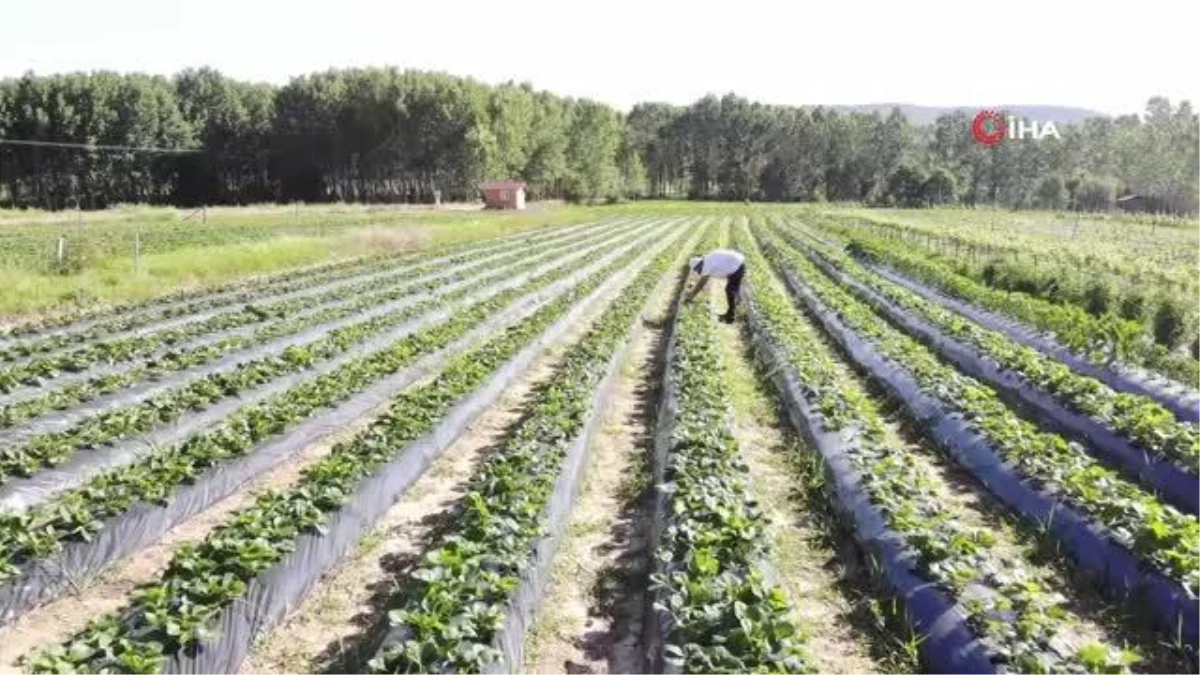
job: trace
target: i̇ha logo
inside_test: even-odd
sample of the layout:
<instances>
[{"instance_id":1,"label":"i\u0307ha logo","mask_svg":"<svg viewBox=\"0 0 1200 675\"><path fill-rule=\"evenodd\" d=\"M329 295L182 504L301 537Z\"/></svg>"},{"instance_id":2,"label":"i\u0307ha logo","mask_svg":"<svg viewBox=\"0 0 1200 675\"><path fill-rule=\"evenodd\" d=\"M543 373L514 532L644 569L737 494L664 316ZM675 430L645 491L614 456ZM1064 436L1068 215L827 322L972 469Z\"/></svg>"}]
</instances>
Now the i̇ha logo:
<instances>
[{"instance_id":1,"label":"i\u0307ha logo","mask_svg":"<svg viewBox=\"0 0 1200 675\"><path fill-rule=\"evenodd\" d=\"M971 130L976 141L988 147L995 146L1005 139L1020 140L1031 138L1039 141L1049 137L1061 140L1061 137L1053 121L1042 123L1036 120L1029 120L1012 116L1003 117L997 110L980 110L973 120Z\"/></svg>"}]
</instances>

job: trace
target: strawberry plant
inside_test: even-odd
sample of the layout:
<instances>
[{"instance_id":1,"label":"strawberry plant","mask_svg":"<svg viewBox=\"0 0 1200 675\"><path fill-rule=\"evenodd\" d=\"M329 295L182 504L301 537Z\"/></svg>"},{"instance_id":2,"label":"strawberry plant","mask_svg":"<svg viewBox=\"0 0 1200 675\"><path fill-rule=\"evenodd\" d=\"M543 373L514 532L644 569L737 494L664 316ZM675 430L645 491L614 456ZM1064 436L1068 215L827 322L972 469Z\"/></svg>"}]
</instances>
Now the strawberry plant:
<instances>
[{"instance_id":1,"label":"strawberry plant","mask_svg":"<svg viewBox=\"0 0 1200 675\"><path fill-rule=\"evenodd\" d=\"M441 545L428 553L389 612L390 622L407 630L405 640L386 645L369 664L374 672L485 672L501 657L494 640L503 626L505 611L545 529L546 510L568 450L594 411L589 408L593 391L607 371L613 353L625 339L631 323L678 252L670 249L661 253L628 284L625 291L606 309L586 335L566 353L553 378L534 390L531 402L505 440L471 477L465 504Z\"/></svg>"},{"instance_id":2,"label":"strawberry plant","mask_svg":"<svg viewBox=\"0 0 1200 675\"><path fill-rule=\"evenodd\" d=\"M178 316L186 316L226 305L242 304L269 295L294 292L410 263L456 254L486 247L499 251L528 244L532 240L543 241L558 238L564 234L583 232L608 225L602 223L552 229L547 236L535 231L532 236L522 235L497 241L473 242L436 247L419 251L369 256L305 267L237 281L218 286L174 292L143 301L82 311L7 328L0 332L0 339L19 336L32 336L33 340L24 344L30 345L48 337L58 340L58 329L65 333L78 334L75 329L105 333L123 331ZM39 339L37 334L56 331Z\"/></svg>"},{"instance_id":3,"label":"strawberry plant","mask_svg":"<svg viewBox=\"0 0 1200 675\"><path fill-rule=\"evenodd\" d=\"M17 517L12 527L0 529L0 579L20 576L21 566L57 549L64 541L81 539L139 501L163 503L169 498L173 486L196 477L206 469L229 458L244 455L269 438L284 431L321 410L343 401L372 383L467 334L473 327L515 300L550 283L569 277L574 269L556 268L456 313L449 320L404 337L384 350L351 360L340 367L262 401L240 408L216 427L197 433L177 445L155 449L137 464L119 467L99 474L80 487L65 492Z\"/></svg>"},{"instance_id":4,"label":"strawberry plant","mask_svg":"<svg viewBox=\"0 0 1200 675\"><path fill-rule=\"evenodd\" d=\"M200 321L159 331L93 343L65 352L38 357L0 370L0 392L11 391L19 385L38 386L45 379L56 377L63 372L80 372L98 363L116 363L151 354L166 347L185 345L188 341L211 333L264 322L270 319L282 319L333 300L351 298L390 282L386 279L370 279L363 282L333 289L328 291L259 305L250 304L240 309L221 313ZM403 269L390 276L391 282L418 277L445 268L447 260ZM459 256L448 261L452 265L467 262L471 256ZM232 347L242 343L232 338L228 343ZM80 337L72 335L64 338L73 342ZM606 231L597 236L606 236Z\"/></svg>"},{"instance_id":5,"label":"strawberry plant","mask_svg":"<svg viewBox=\"0 0 1200 675\"><path fill-rule=\"evenodd\" d=\"M42 466L57 464L78 450L102 446L174 421L187 411L197 411L288 373L306 369L319 362L340 356L350 347L375 334L501 281L544 264L546 257L562 256L562 249L555 247L548 252L523 251L496 259L492 264L502 264L510 259L520 259L521 264L511 268L495 269L464 286L439 295L433 293L470 273L469 269L456 270L432 280L388 289L365 297L336 311L350 316L386 301L413 295L426 300L334 331L309 344L291 346L278 355L251 360L228 372L218 372L132 405L116 409L85 420L71 429L35 436L21 446L0 449L0 482L11 476L28 476ZM183 368L223 346L219 344L173 354L175 358L128 372L127 376L158 376L170 370ZM261 344L277 335L282 323L261 329L245 339L232 339L250 345ZM323 314L283 323L288 327L324 318ZM127 378L105 376L105 386L122 386ZM66 394L55 392L43 401L63 404ZM30 400L15 409L26 414L36 409ZM81 393L98 395L104 387L85 387ZM3 411L13 417L13 405Z\"/></svg>"},{"instance_id":6,"label":"strawberry plant","mask_svg":"<svg viewBox=\"0 0 1200 675\"><path fill-rule=\"evenodd\" d=\"M1069 408L1094 418L1145 451L1193 469L1200 461L1200 432L1195 425L1177 421L1167 409L1150 398L1127 393L1118 393L1096 379L1076 374L1071 369L1033 349L1019 344L997 331L992 331L963 318L864 268L848 256L814 243L812 248L840 271L877 292L900 308L928 322L955 339L970 345L1004 368L1020 374L1030 384L1042 389ZM801 245L794 239L788 239L794 245Z\"/></svg>"},{"instance_id":7,"label":"strawberry plant","mask_svg":"<svg viewBox=\"0 0 1200 675\"><path fill-rule=\"evenodd\" d=\"M112 318L88 323L77 328L53 332L46 336L23 340L0 348L0 361L11 361L48 352L79 343L99 340L109 335L154 325L160 322L231 307L253 305L266 297L303 292L352 280L356 277L383 274L393 271L402 273L411 268L411 263L420 263L419 257L407 256L399 259L388 256L350 267L337 273L314 273L297 277L289 276L282 282L267 280L259 284L248 284L246 288L236 293L213 292L210 297L182 303L176 302L154 311L137 311L143 307L131 307ZM159 304L152 301L148 306Z\"/></svg>"},{"instance_id":8,"label":"strawberry plant","mask_svg":"<svg viewBox=\"0 0 1200 675\"><path fill-rule=\"evenodd\" d=\"M306 469L297 484L287 491L263 493L252 505L235 513L198 545L184 548L172 559L158 581L140 588L120 618L100 619L65 644L34 655L29 664L33 672L106 672L120 669L126 660L154 664L153 670L161 669L168 654L198 646L211 637L208 627L222 609L243 596L250 581L290 552L298 535L319 531L325 515L338 509L361 481L403 452L407 444L430 432L459 399L481 386L502 363L506 362L573 305L630 262L637 252L629 250L526 318L451 360L434 380L396 395L388 411L365 431L334 447L329 455ZM118 620L117 631L101 630Z\"/></svg>"},{"instance_id":9,"label":"strawberry plant","mask_svg":"<svg viewBox=\"0 0 1200 675\"><path fill-rule=\"evenodd\" d=\"M1200 588L1200 565L1194 553L1200 549L1200 527L1195 516L1185 515L1104 466L1077 446L1060 436L1043 432L1005 406L992 390L946 365L924 346L890 326L843 289L825 278L806 257L785 245L777 236L767 232L765 252L782 272L799 274L806 286L851 329L870 342L882 354L904 368L926 392L949 411L958 412L985 438L1006 462L1086 516L1106 528L1112 538L1143 557L1153 567L1195 595Z\"/></svg>"},{"instance_id":10,"label":"strawberry plant","mask_svg":"<svg viewBox=\"0 0 1200 675\"><path fill-rule=\"evenodd\" d=\"M917 253L901 243L872 235L860 229L847 227L836 221L822 221L823 228L848 238L863 254L930 285L951 296L1006 315L1053 334L1056 339L1069 348L1087 356L1097 364L1106 365L1111 359L1118 359L1152 370L1194 389L1200 384L1200 363L1196 359L1156 349L1153 339L1141 324L1109 315L1097 319L1078 306L1058 304L1023 292L1011 292L995 288L963 274L948 262Z\"/></svg>"},{"instance_id":11,"label":"strawberry plant","mask_svg":"<svg viewBox=\"0 0 1200 675\"><path fill-rule=\"evenodd\" d=\"M685 672L815 672L803 649L801 637L789 619L789 604L781 589L765 580L760 570L766 547L765 518L748 494L746 469L728 421L729 410L714 319L705 302L681 307L676 323L674 349L668 368L667 391L677 395L677 411L671 427L662 492L667 496L666 519L654 558L657 570L652 576L656 610L666 631L662 638L666 663Z\"/></svg>"},{"instance_id":12,"label":"strawberry plant","mask_svg":"<svg viewBox=\"0 0 1200 675\"><path fill-rule=\"evenodd\" d=\"M386 255L355 258L285 271L236 281L218 286L173 292L147 300L73 312L65 315L28 322L0 331L0 339L17 339L29 336L34 342L66 332L108 327L105 332L122 331L171 317L190 314L226 304L237 304L261 296L263 290L283 292L301 289L345 276L354 276L364 271L388 267L408 258L412 253L398 256Z\"/></svg>"},{"instance_id":13,"label":"strawberry plant","mask_svg":"<svg viewBox=\"0 0 1200 675\"><path fill-rule=\"evenodd\" d=\"M938 496L934 478L912 454L913 450L886 437L881 413L866 388L841 372L834 353L770 278L769 266L744 228L738 230L739 249L748 254L752 312L757 320L750 323L780 354L786 367L793 370L805 399L814 409L822 411L824 430L841 432L847 454L874 507L910 549L916 572L953 596L967 599L961 604L974 631L986 644L996 665L1021 672L1111 672L1094 666L1097 658L1123 672L1136 656L1105 645L1090 642L1068 652L1052 646L1071 643L1063 638L1073 629L1061 595L1047 591L1046 571L998 549L991 531L965 523Z\"/></svg>"}]
</instances>

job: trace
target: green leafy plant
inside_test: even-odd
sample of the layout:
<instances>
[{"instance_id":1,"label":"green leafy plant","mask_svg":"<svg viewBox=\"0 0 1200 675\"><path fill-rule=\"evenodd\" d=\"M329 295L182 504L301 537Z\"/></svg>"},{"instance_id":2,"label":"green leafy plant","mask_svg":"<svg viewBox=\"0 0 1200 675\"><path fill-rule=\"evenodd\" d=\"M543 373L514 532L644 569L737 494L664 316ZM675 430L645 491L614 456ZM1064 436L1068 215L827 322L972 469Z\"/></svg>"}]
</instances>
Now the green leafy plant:
<instances>
[{"instance_id":1,"label":"green leafy plant","mask_svg":"<svg viewBox=\"0 0 1200 675\"><path fill-rule=\"evenodd\" d=\"M1006 369L1020 374L1033 386L1040 388L1067 407L1090 417L1148 453L1172 461L1193 471L1200 460L1200 432L1194 424L1177 421L1170 411L1149 397L1115 391L1097 379L1077 374L1065 365L1034 349L1020 344L997 331L993 331L940 306L862 266L852 258L810 236L806 243L800 243L790 230L782 235L790 244L803 248L901 309L928 323ZM887 314L869 294L851 289L864 302ZM836 272L825 275L836 282Z\"/></svg>"},{"instance_id":2,"label":"green leafy plant","mask_svg":"<svg viewBox=\"0 0 1200 675\"><path fill-rule=\"evenodd\" d=\"M679 252L669 248L638 274L586 334L564 357L554 376L536 389L518 424L472 476L463 507L441 545L428 552L389 610L389 620L405 638L384 646L368 665L374 672L484 672L500 657L494 643L515 588L544 530L545 511L569 449L593 411L588 404L613 355L656 283Z\"/></svg>"},{"instance_id":3,"label":"green leafy plant","mask_svg":"<svg viewBox=\"0 0 1200 675\"><path fill-rule=\"evenodd\" d=\"M561 249L553 248L547 252L528 251L519 253L520 264L496 269L451 292L435 296L432 291L470 273L464 271L416 285L408 285L384 292L395 297L413 296L425 299L412 305L336 330L307 344L290 346L281 353L242 363L229 372L211 374L133 405L119 408L89 418L69 429L35 436L24 444L0 450L0 484L12 475L30 476L43 466L59 464L77 451L103 446L175 421L186 412L200 410L289 373L300 371L344 354L356 344L374 335L424 314L429 311L476 293L494 283L545 265L545 258L555 256ZM354 312L381 302L378 294L366 298L362 307L355 303ZM632 235L627 233L611 241L617 244ZM264 340L269 338L261 331L251 339ZM27 403L18 410L28 412L32 406ZM141 377L146 373L130 373Z\"/></svg>"},{"instance_id":4,"label":"green leafy plant","mask_svg":"<svg viewBox=\"0 0 1200 675\"><path fill-rule=\"evenodd\" d=\"M958 258L942 258L915 251L901 239L882 236L873 228L854 227L837 218L814 219L824 232L843 237L853 244L859 255L887 265L954 297L1011 317L1051 334L1061 343L1098 363L1106 363L1115 358L1149 369L1194 388L1200 380L1200 363L1194 358L1157 349L1154 332L1140 322L1114 316L1094 317L1075 304L1059 304L1041 296L1037 283L1024 285L1001 283L1005 267L996 261L977 267ZM1114 321L1121 323L1117 330L1111 326Z\"/></svg>"},{"instance_id":5,"label":"green leafy plant","mask_svg":"<svg viewBox=\"0 0 1200 675\"><path fill-rule=\"evenodd\" d=\"M408 444L434 429L440 418L462 397L483 384L491 373L578 301L623 267L638 253L635 249L626 252L532 314L451 360L434 380L396 395L386 413L353 439L337 444L326 457L305 469L298 483L286 492L267 492L211 532L201 544L183 548L171 561L160 579L139 589L116 631L115 647L101 653L91 647L99 641L95 624L69 640L62 648L34 656L29 663L34 672L48 672L68 666L74 672L102 672L113 669L114 660L132 657L140 661L156 659L160 669L165 656L205 641L212 622L224 608L244 595L250 581L283 558L294 546L295 538L305 533L318 533L327 514L338 509L359 483L402 452Z\"/></svg>"},{"instance_id":6,"label":"green leafy plant","mask_svg":"<svg viewBox=\"0 0 1200 675\"><path fill-rule=\"evenodd\" d=\"M1181 344L1187 331L1188 323L1186 306L1180 301L1165 297L1159 299L1153 318L1154 337L1157 343L1169 349L1173 349Z\"/></svg>"},{"instance_id":7,"label":"green leafy plant","mask_svg":"<svg viewBox=\"0 0 1200 675\"><path fill-rule=\"evenodd\" d=\"M1140 323L1145 319L1147 308L1147 302L1146 297L1139 289L1130 289L1121 298L1118 304L1117 312L1120 317L1127 320Z\"/></svg>"},{"instance_id":8,"label":"green leafy plant","mask_svg":"<svg viewBox=\"0 0 1200 675\"><path fill-rule=\"evenodd\" d=\"M860 384L842 374L836 364L836 356L769 277L771 267L786 269L786 257L768 241L768 263L747 231L739 227L737 244L750 257L750 306L757 320L751 324L785 361L780 367L791 368L807 402L822 413L825 427L814 432L840 431L847 455L873 505L911 551L915 571L953 596L971 598L961 603L972 626L991 651L997 664L1017 664L1021 672L1071 672L1087 666L1085 655L1066 656L1048 647L1060 634L1072 627L1064 609L1065 599L1042 589L1045 572L997 549L994 535L982 527L966 524L938 495L933 478L912 455L915 450L890 440L884 432L883 417L872 396ZM1105 645L1093 645L1090 651L1106 660L1117 651Z\"/></svg>"},{"instance_id":9,"label":"green leafy plant","mask_svg":"<svg viewBox=\"0 0 1200 675\"><path fill-rule=\"evenodd\" d=\"M183 347L170 352L120 379L123 385L158 374L197 365L234 350L258 344L262 340L349 316L407 294L413 288L391 285L442 270L448 265L462 265L487 253L487 251L461 254L446 261L403 267L393 273L352 284L338 286L323 292L271 302L252 302L200 321L173 328L95 342L61 353L50 354L0 369L0 392L11 390L19 385L37 386L63 372L82 372L99 363L115 363L152 355L168 347ZM88 342L91 336L102 329L95 328L88 332L63 334L32 343L21 343L6 350L0 350L0 354L31 355L79 342ZM216 343L187 348L188 342L214 332L228 330L270 321L268 326L252 334L231 336ZM587 244L610 233L586 233L582 240L573 236L565 246ZM519 249L504 256L501 260L520 261L531 251ZM332 302L345 301L341 306L309 314L302 313ZM425 284L434 288L453 279ZM465 268L455 273L465 277Z\"/></svg>"},{"instance_id":10,"label":"green leafy plant","mask_svg":"<svg viewBox=\"0 0 1200 675\"><path fill-rule=\"evenodd\" d=\"M995 392L940 361L929 349L894 328L842 288L829 280L803 255L771 236L765 250L780 269L799 275L820 301L861 337L871 342L875 349L906 369L930 396L950 412L960 413L1004 460L1035 483L1057 494L1065 503L1106 528L1112 538L1142 556L1148 563L1195 595L1200 588L1200 564L1193 552L1200 549L1200 522L1161 502L1153 495L1103 465L1059 435L1043 432L1002 404Z\"/></svg>"},{"instance_id":11,"label":"green leafy plant","mask_svg":"<svg viewBox=\"0 0 1200 675\"><path fill-rule=\"evenodd\" d=\"M656 609L668 617L669 632L663 638L668 663L686 672L816 672L804 651L803 642L788 617L788 603L781 590L765 581L758 568L765 555L765 519L747 492L746 469L728 422L728 395L725 388L715 324L707 305L691 305L681 308L677 319L674 356L668 365L671 388L678 395L678 407L670 435L664 490L668 497L668 515L656 554L657 571L652 576Z\"/></svg>"},{"instance_id":12,"label":"green leafy plant","mask_svg":"<svg viewBox=\"0 0 1200 675\"><path fill-rule=\"evenodd\" d=\"M203 471L230 458L246 454L268 438L281 433L318 412L350 397L371 383L460 338L487 317L526 294L570 275L574 270L560 266L462 310L446 321L405 337L381 351L354 359L331 371L257 403L241 407L216 427L194 434L180 444L157 449L137 464L112 469L96 476L79 488L68 490L22 515L20 526L0 530L0 579L19 576L24 565L57 549L64 542L80 538L103 527L106 520L119 515L139 501L165 502L179 483L193 480Z\"/></svg>"},{"instance_id":13,"label":"green leafy plant","mask_svg":"<svg viewBox=\"0 0 1200 675\"><path fill-rule=\"evenodd\" d=\"M1087 312L1098 317L1109 312L1113 303L1114 290L1111 283L1103 279L1094 279L1087 284L1084 293L1084 306Z\"/></svg>"}]
</instances>

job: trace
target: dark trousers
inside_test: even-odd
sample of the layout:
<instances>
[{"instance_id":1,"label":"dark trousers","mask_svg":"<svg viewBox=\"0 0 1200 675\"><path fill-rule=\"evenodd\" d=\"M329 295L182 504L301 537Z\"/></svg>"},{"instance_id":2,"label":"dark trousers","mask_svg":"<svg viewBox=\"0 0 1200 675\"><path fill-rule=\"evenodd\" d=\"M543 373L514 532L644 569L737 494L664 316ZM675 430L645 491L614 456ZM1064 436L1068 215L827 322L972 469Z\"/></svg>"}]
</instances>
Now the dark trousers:
<instances>
[{"instance_id":1,"label":"dark trousers","mask_svg":"<svg viewBox=\"0 0 1200 675\"><path fill-rule=\"evenodd\" d=\"M725 288L725 294L727 302L727 309L726 316L733 318L736 305L736 299L739 293L746 269L744 263L732 274L726 279Z\"/></svg>"}]
</instances>

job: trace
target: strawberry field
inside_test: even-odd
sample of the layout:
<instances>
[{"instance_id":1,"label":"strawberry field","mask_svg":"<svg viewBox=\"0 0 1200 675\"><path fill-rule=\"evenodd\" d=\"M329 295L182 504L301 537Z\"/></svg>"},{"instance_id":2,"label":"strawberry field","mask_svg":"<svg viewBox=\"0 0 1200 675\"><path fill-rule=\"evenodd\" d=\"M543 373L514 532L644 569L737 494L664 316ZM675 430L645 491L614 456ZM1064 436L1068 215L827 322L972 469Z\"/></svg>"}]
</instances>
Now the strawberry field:
<instances>
[{"instance_id":1,"label":"strawberry field","mask_svg":"<svg viewBox=\"0 0 1200 675\"><path fill-rule=\"evenodd\" d=\"M29 672L1196 672L1200 581L1200 407L1194 354L1155 342L1144 326L991 283L984 263L948 264L946 246L914 246L894 227L806 210L727 207L684 211L636 210L476 241L347 260L60 318L17 323L0 336L0 670ZM748 268L735 324L721 324L722 281L688 304L688 257L720 246L743 252ZM1129 267L1108 244L1078 254L1115 279ZM1015 236L993 243L1014 258L1045 243ZM927 227L920 236L968 237Z\"/></svg>"}]
</instances>

